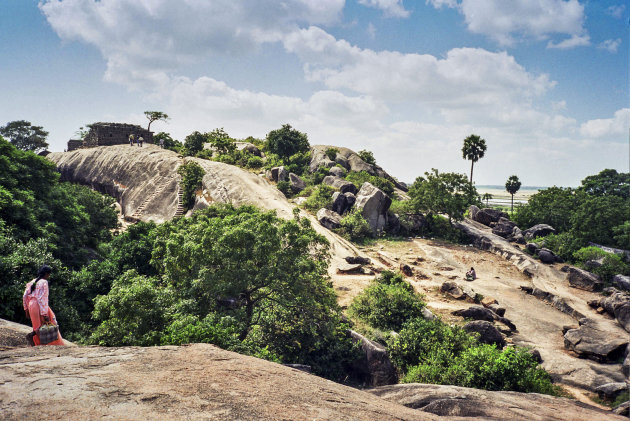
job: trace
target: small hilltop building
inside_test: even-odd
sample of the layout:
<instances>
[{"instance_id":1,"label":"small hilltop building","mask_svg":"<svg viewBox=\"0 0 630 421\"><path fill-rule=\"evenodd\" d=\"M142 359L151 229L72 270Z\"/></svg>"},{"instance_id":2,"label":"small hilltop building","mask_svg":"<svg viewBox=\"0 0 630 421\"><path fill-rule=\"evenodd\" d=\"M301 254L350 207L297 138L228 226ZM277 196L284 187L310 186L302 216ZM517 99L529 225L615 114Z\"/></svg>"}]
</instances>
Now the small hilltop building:
<instances>
[{"instance_id":1,"label":"small hilltop building","mask_svg":"<svg viewBox=\"0 0 630 421\"><path fill-rule=\"evenodd\" d=\"M124 144L129 144L129 135L133 134L135 139L142 136L144 143L153 143L153 132L147 130L137 125L118 123L112 123L98 122L93 124L89 125L90 130L84 139L72 139L68 141L68 146L67 151L70 151L82 148L88 148L100 146L106 146Z\"/></svg>"}]
</instances>

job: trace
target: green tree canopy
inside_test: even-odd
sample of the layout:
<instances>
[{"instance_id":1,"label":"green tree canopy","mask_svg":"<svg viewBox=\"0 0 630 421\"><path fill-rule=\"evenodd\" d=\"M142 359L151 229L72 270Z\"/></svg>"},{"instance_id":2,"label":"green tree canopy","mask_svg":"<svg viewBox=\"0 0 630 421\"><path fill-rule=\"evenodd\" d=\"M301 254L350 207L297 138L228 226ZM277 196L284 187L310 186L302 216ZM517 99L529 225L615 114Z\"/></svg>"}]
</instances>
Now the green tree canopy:
<instances>
[{"instance_id":1,"label":"green tree canopy","mask_svg":"<svg viewBox=\"0 0 630 421\"><path fill-rule=\"evenodd\" d=\"M371 165L376 165L376 162L374 156L372 152L367 150L362 150L358 152L359 157L365 162Z\"/></svg>"},{"instance_id":2,"label":"green tree canopy","mask_svg":"<svg viewBox=\"0 0 630 421\"><path fill-rule=\"evenodd\" d=\"M409 189L410 203L413 210L417 212L425 212L433 214L447 214L450 222L451 219L459 220L463 219L464 213L471 204L478 203L478 194L474 186L467 180L465 175L454 173L439 173L437 169L432 169L432 172L425 172L425 177L418 177Z\"/></svg>"},{"instance_id":3,"label":"green tree canopy","mask_svg":"<svg viewBox=\"0 0 630 421\"><path fill-rule=\"evenodd\" d=\"M511 175L506 182L505 186L507 193L508 191L511 195L511 210L513 213L513 202L514 194L516 194L520 188L521 187L521 183L517 176L515 175Z\"/></svg>"},{"instance_id":4,"label":"green tree canopy","mask_svg":"<svg viewBox=\"0 0 630 421\"><path fill-rule=\"evenodd\" d=\"M234 140L225 132L223 128L218 128L206 134L207 140L214 148L219 154L229 154L233 153L236 149L236 145Z\"/></svg>"},{"instance_id":5,"label":"green tree canopy","mask_svg":"<svg viewBox=\"0 0 630 421\"><path fill-rule=\"evenodd\" d=\"M43 127L33 125L29 122L24 120L20 120L16 121L11 121L4 126L0 127L0 134L6 138L16 147L20 150L38 152L44 150L49 146L46 140L48 132L43 130Z\"/></svg>"},{"instance_id":6,"label":"green tree canopy","mask_svg":"<svg viewBox=\"0 0 630 421\"><path fill-rule=\"evenodd\" d=\"M484 157L485 152L487 148L485 140L474 134L472 134L464 139L464 144L462 148L463 158L471 161L470 183L472 183L474 163L480 159Z\"/></svg>"},{"instance_id":7,"label":"green tree canopy","mask_svg":"<svg viewBox=\"0 0 630 421\"><path fill-rule=\"evenodd\" d=\"M293 155L300 153L304 153L308 152L310 147L307 135L292 128L289 124L284 124L281 129L273 130L267 134L266 143L268 151L279 156L282 159L287 159Z\"/></svg>"},{"instance_id":8,"label":"green tree canopy","mask_svg":"<svg viewBox=\"0 0 630 421\"><path fill-rule=\"evenodd\" d=\"M164 140L164 148L178 152L183 146L181 142L172 138L169 133L160 132L153 136L154 142L156 144L160 144L160 140Z\"/></svg>"},{"instance_id":9,"label":"green tree canopy","mask_svg":"<svg viewBox=\"0 0 630 421\"><path fill-rule=\"evenodd\" d=\"M208 142L207 134L203 134L198 131L196 131L188 135L184 140L184 146L187 155L194 155L203 150L204 143Z\"/></svg>"},{"instance_id":10,"label":"green tree canopy","mask_svg":"<svg viewBox=\"0 0 630 421\"><path fill-rule=\"evenodd\" d=\"M145 111L144 113L149 122L147 130L150 131L150 127L153 122L158 121L164 121L164 122L168 121L169 117L166 113L159 111Z\"/></svg>"},{"instance_id":11,"label":"green tree canopy","mask_svg":"<svg viewBox=\"0 0 630 421\"><path fill-rule=\"evenodd\" d=\"M588 194L598 196L611 195L618 196L624 199L630 199L630 173L619 173L613 169L604 169L599 174L586 177L582 182L580 189Z\"/></svg>"}]
</instances>

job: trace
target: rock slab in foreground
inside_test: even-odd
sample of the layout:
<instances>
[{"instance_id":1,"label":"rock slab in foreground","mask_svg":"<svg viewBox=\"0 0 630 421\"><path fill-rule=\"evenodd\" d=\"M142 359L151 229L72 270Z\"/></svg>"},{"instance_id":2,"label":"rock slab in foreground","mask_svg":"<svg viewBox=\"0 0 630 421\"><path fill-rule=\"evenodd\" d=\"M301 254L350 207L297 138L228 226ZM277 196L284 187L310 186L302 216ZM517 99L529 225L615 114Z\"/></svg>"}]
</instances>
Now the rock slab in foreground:
<instances>
[{"instance_id":1,"label":"rock slab in foreground","mask_svg":"<svg viewBox=\"0 0 630 421\"><path fill-rule=\"evenodd\" d=\"M422 411L438 415L444 420L453 417L457 419L501 420L520 421L545 420L556 421L579 420L623 420L624 418L591 406L564 398L559 398L533 393L529 394L514 392L500 392L472 389L455 386L420 384L401 384L381 387L370 390L371 393L381 398Z\"/></svg>"},{"instance_id":2,"label":"rock slab in foreground","mask_svg":"<svg viewBox=\"0 0 630 421\"><path fill-rule=\"evenodd\" d=\"M386 401L368 393L284 366L259 359L225 351L209 344L197 344L188 346L103 348L97 347L51 347L15 349L0 352L0 417L4 420L29 420L35 412L41 420L95 420L100 419L123 420L314 420L438 420L436 416Z\"/></svg>"}]
</instances>

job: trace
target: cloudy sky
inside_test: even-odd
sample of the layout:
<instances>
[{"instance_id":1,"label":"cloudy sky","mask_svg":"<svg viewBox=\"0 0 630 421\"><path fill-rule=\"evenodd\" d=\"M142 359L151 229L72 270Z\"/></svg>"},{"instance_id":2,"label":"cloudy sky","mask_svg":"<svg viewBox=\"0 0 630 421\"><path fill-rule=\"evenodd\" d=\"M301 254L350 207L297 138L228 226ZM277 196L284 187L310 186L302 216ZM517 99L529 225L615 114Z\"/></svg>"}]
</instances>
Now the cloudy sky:
<instances>
[{"instance_id":1,"label":"cloudy sky","mask_svg":"<svg viewBox=\"0 0 630 421\"><path fill-rule=\"evenodd\" d=\"M0 4L0 124L23 118L50 131L51 150L61 151L80 126L97 121L127 122L146 125L143 110L161 110L173 117L168 124L155 122L151 129L168 132L180 140L193 131L208 131L221 126L233 137L261 136L287 123L308 134L311 144L328 144L372 150L379 165L405 182L431 169L469 173L469 163L461 158L462 139L474 132L487 140L487 155L474 166L476 184L503 184L510 175L517 174L525 186L576 185L586 176L610 167L626 173L629 164L630 92L630 4L625 0L184 0L3 0Z\"/></svg>"}]
</instances>

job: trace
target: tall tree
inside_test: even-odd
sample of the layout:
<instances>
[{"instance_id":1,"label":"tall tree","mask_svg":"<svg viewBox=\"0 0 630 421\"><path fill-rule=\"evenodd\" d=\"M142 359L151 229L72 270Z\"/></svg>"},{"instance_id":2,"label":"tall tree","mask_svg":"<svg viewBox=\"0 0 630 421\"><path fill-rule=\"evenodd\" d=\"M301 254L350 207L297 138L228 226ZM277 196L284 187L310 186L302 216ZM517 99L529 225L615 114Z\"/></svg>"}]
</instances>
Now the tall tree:
<instances>
[{"instance_id":1,"label":"tall tree","mask_svg":"<svg viewBox=\"0 0 630 421\"><path fill-rule=\"evenodd\" d=\"M158 111L145 111L144 113L149 122L147 130L150 131L150 127L153 122L156 121L162 121L166 122L169 118L169 116L165 113Z\"/></svg>"},{"instance_id":2,"label":"tall tree","mask_svg":"<svg viewBox=\"0 0 630 421\"><path fill-rule=\"evenodd\" d=\"M474 163L480 159L484 157L485 152L487 148L485 140L481 138L477 135L472 134L464 139L464 144L462 150L463 158L467 160L471 160L470 183L472 183Z\"/></svg>"},{"instance_id":3,"label":"tall tree","mask_svg":"<svg viewBox=\"0 0 630 421\"><path fill-rule=\"evenodd\" d=\"M505 187L507 192L508 191L511 195L511 213L513 213L513 200L514 196L520 188L521 187L521 183L519 179L516 175L511 175L506 182Z\"/></svg>"},{"instance_id":4,"label":"tall tree","mask_svg":"<svg viewBox=\"0 0 630 421\"><path fill-rule=\"evenodd\" d=\"M288 158L297 153L308 152L310 147L307 135L292 128L289 124L285 124L279 129L268 132L266 141L268 150L273 153L284 159Z\"/></svg>"},{"instance_id":5,"label":"tall tree","mask_svg":"<svg viewBox=\"0 0 630 421\"><path fill-rule=\"evenodd\" d=\"M48 132L43 130L43 127L33 125L29 122L24 120L19 120L17 121L11 121L4 126L0 127L0 134L9 140L16 148L26 151L32 151L36 153L45 149L49 146L46 140Z\"/></svg>"},{"instance_id":6,"label":"tall tree","mask_svg":"<svg viewBox=\"0 0 630 421\"><path fill-rule=\"evenodd\" d=\"M478 194L475 188L466 178L464 174L450 173L439 173L437 169L432 169L432 172L425 172L425 177L418 177L409 189L410 203L413 210L419 212L427 212L430 214L448 214L449 222L453 219L458 220L462 220L465 211L470 205L479 203Z\"/></svg>"},{"instance_id":7,"label":"tall tree","mask_svg":"<svg viewBox=\"0 0 630 421\"><path fill-rule=\"evenodd\" d=\"M211 143L215 150L220 154L230 154L236 150L236 144L234 140L225 132L223 128L218 128L206 134L208 143Z\"/></svg>"}]
</instances>

